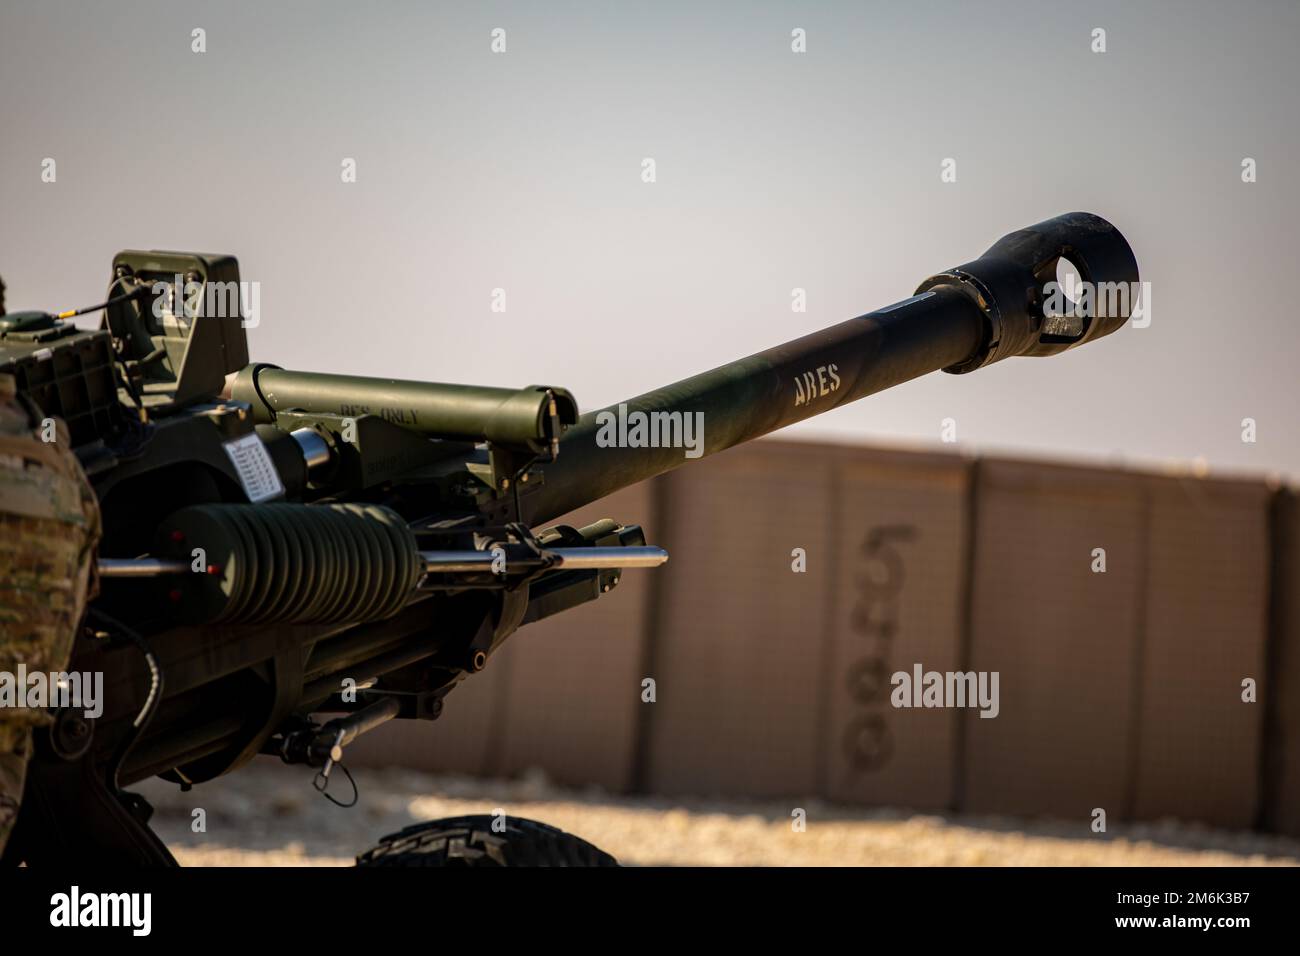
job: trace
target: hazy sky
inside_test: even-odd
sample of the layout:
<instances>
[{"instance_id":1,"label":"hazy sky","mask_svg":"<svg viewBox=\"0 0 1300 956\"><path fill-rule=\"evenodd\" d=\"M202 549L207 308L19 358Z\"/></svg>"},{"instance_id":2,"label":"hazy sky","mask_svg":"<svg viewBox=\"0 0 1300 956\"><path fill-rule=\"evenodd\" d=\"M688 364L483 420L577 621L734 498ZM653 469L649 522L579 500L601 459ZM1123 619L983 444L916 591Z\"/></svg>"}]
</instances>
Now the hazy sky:
<instances>
[{"instance_id":1,"label":"hazy sky","mask_svg":"<svg viewBox=\"0 0 1300 956\"><path fill-rule=\"evenodd\" d=\"M1015 359L965 377L936 374L797 426L783 435L867 442L938 442L942 418L955 417L961 448L1148 462L1203 457L1216 469L1300 476L1295 278L1300 168L1300 3L891 3L81 3L5 1L0 9L0 264L11 308L72 308L99 300L118 249L153 248L231 252L261 288L262 321L249 335L253 357L292 368L504 385L553 384L571 387L585 409L615 401L904 298L929 274L974 258L1003 233L1065 211L1091 210L1125 232L1152 287L1152 323L1053 359ZM957 183L940 182L943 158L957 159ZM807 313L791 312L792 288L807 289ZM1258 182L1242 183L1242 158L1257 160ZM1244 417L1257 419L1258 442L1241 442ZM356 159L357 182L341 182L343 159ZM206 53L191 52L193 29L206 30ZM806 53L791 52L793 29L806 30ZM1106 29L1106 53L1091 52L1095 27ZM493 28L505 30L506 53L491 52ZM641 181L645 157L655 159L657 182ZM41 182L44 159L56 160L56 182ZM491 311L495 288L506 290L506 312Z\"/></svg>"}]
</instances>

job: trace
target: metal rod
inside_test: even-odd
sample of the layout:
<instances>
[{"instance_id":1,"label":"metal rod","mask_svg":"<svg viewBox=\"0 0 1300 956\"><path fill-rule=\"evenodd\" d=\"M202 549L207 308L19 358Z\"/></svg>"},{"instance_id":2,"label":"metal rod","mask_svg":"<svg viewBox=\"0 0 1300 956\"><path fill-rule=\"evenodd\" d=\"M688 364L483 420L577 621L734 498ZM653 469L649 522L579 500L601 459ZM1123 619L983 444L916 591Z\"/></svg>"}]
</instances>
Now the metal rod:
<instances>
[{"instance_id":1,"label":"metal rod","mask_svg":"<svg viewBox=\"0 0 1300 956\"><path fill-rule=\"evenodd\" d=\"M544 553L555 558L553 567L571 569L644 568L660 566L668 560L668 553L661 548L650 546L613 546L546 549ZM147 558L130 559L99 559L99 576L113 578L149 578L191 572L191 565L188 561ZM490 571L496 556L490 551L456 550L420 551L427 573L472 573ZM510 558L510 568L540 567L543 559L530 555L523 558Z\"/></svg>"},{"instance_id":2,"label":"metal rod","mask_svg":"<svg viewBox=\"0 0 1300 956\"><path fill-rule=\"evenodd\" d=\"M378 700L345 717L332 720L323 727L321 733L317 735L317 741L328 747L337 731L343 730L343 737L339 742L339 746L345 746L361 735L388 721L396 718L401 710L399 702L396 697L388 696ZM328 733L328 743L325 737Z\"/></svg>"},{"instance_id":3,"label":"metal rod","mask_svg":"<svg viewBox=\"0 0 1300 956\"><path fill-rule=\"evenodd\" d=\"M670 556L666 550L653 546L614 546L610 547L587 547L547 549L548 554L557 555L561 558L559 566L568 569L640 568L657 567L667 562Z\"/></svg>"},{"instance_id":4,"label":"metal rod","mask_svg":"<svg viewBox=\"0 0 1300 956\"><path fill-rule=\"evenodd\" d=\"M652 546L612 546L545 549L545 554L556 559L553 567L571 569L591 569L656 567L665 563L669 556L664 549ZM421 551L427 573L461 573L490 571L496 556L491 551L452 550L448 551ZM542 560L533 556L508 559L508 567L515 568L541 566Z\"/></svg>"},{"instance_id":5,"label":"metal rod","mask_svg":"<svg viewBox=\"0 0 1300 956\"><path fill-rule=\"evenodd\" d=\"M184 560L167 560L152 558L121 559L101 558L98 562L98 572L101 577L124 578L151 578L165 575L187 573L191 572L191 562Z\"/></svg>"}]
</instances>

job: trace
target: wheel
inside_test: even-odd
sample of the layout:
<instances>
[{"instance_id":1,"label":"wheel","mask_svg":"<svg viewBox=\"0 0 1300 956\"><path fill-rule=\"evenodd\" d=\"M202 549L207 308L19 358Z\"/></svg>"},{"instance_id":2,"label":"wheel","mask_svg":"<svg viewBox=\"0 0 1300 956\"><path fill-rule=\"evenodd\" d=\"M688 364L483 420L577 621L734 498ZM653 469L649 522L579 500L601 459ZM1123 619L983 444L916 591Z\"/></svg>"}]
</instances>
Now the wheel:
<instances>
[{"instance_id":1,"label":"wheel","mask_svg":"<svg viewBox=\"0 0 1300 956\"><path fill-rule=\"evenodd\" d=\"M357 857L356 864L361 867L400 866L455 867L550 866L562 867L618 866L614 858L578 837L542 823L521 818L501 817L484 814L457 817L416 824L384 837L376 846Z\"/></svg>"}]
</instances>

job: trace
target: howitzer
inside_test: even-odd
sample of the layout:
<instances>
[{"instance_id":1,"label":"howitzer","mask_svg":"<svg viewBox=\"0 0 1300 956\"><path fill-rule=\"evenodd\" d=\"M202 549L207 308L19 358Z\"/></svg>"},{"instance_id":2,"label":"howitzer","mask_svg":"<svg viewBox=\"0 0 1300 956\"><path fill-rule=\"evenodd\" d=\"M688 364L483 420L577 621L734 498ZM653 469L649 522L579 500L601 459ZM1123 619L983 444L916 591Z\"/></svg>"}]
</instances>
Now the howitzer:
<instances>
[{"instance_id":1,"label":"howitzer","mask_svg":"<svg viewBox=\"0 0 1300 956\"><path fill-rule=\"evenodd\" d=\"M1011 356L1049 356L1109 334L1128 321L1132 299L1096 297L1086 310L1052 305L1057 266L1070 262L1085 284L1137 288L1137 262L1120 232L1097 216L1075 212L1011 233L974 261L927 278L910 298L582 417L572 394L558 387L494 388L296 372L248 361L233 257L127 251L116 256L101 327L90 332L39 311L0 317L0 367L43 412L63 418L101 506L100 590L76 643L71 672L103 674L103 712L91 720L74 706L59 707L40 745L7 859L83 856L169 863L171 855L147 827L148 806L121 787L157 774L186 788L237 769L259 753L315 768L317 788L326 789L349 741L391 719L433 719L461 679L483 669L502 642L522 626L598 597L616 586L624 568L652 567L668 559L635 525L606 520L580 527L548 523L624 487L935 370L966 373ZM390 840L362 862L402 862Z\"/></svg>"}]
</instances>

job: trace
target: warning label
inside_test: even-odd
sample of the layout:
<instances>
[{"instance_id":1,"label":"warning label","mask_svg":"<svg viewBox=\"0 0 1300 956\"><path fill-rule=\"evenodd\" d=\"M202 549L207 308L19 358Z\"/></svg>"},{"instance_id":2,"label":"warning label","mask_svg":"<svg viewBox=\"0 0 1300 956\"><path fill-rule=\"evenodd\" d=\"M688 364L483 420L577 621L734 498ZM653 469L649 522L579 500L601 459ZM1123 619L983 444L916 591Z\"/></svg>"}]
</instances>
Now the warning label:
<instances>
[{"instance_id":1,"label":"warning label","mask_svg":"<svg viewBox=\"0 0 1300 956\"><path fill-rule=\"evenodd\" d=\"M282 496L285 491L281 479L265 447L259 437L254 433L223 444L236 470L248 499L255 503Z\"/></svg>"}]
</instances>

